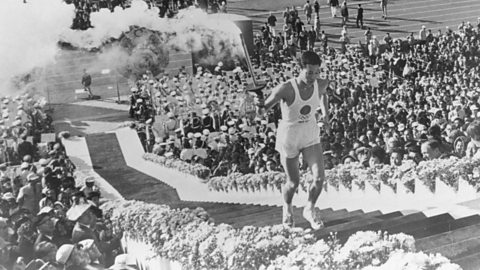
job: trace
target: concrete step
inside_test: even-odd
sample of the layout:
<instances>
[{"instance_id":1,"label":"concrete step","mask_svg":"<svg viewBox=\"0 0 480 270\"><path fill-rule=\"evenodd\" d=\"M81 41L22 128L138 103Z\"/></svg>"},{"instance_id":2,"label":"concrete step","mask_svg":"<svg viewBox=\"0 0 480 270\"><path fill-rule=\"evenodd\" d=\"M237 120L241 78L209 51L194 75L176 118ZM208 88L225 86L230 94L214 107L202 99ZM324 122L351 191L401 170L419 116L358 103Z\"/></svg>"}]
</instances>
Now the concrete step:
<instances>
[{"instance_id":1,"label":"concrete step","mask_svg":"<svg viewBox=\"0 0 480 270\"><path fill-rule=\"evenodd\" d=\"M249 215L233 217L229 221L236 226L239 226L244 224L243 222L247 220L255 221L252 224L256 226L265 226L262 224L269 224L272 219L277 221L276 223L278 224L282 222L283 211L281 207L273 207L268 211L253 213ZM303 209L294 207L294 221L300 221ZM320 210L321 214L333 213L332 209L326 209L324 210Z\"/></svg>"},{"instance_id":2,"label":"concrete step","mask_svg":"<svg viewBox=\"0 0 480 270\"><path fill-rule=\"evenodd\" d=\"M435 226L439 224L448 224L448 221L452 221L454 219L448 214L443 214L435 216L429 218L421 216L421 214L416 214L419 216L416 218L412 218L411 221L398 224L394 224L383 229L391 234L403 232L403 233L410 234L416 233L419 234L426 230Z\"/></svg>"},{"instance_id":3,"label":"concrete step","mask_svg":"<svg viewBox=\"0 0 480 270\"><path fill-rule=\"evenodd\" d=\"M480 223L480 215L471 216L458 219L448 220L447 221L430 224L427 224L426 228L421 228L418 230L411 232L411 234L415 239L419 239L437 234L443 233L449 231L455 230L461 228L472 225L473 224Z\"/></svg>"},{"instance_id":4,"label":"concrete step","mask_svg":"<svg viewBox=\"0 0 480 270\"><path fill-rule=\"evenodd\" d=\"M272 222L273 219L274 224L281 224L282 220L282 209L279 207L272 210L272 211L254 214L244 218L240 217L231 219L232 224L236 227L240 228L247 225L252 224L255 226L263 226ZM301 227L305 227L309 224L303 219L302 214L303 208L294 208L294 219L296 226ZM337 213L330 208L325 209L321 209L319 213L323 216L338 215ZM343 209L341 212L343 213Z\"/></svg>"},{"instance_id":5,"label":"concrete step","mask_svg":"<svg viewBox=\"0 0 480 270\"><path fill-rule=\"evenodd\" d=\"M464 227L456 230L450 231L444 233L422 238L417 240L415 245L417 249L426 251L438 248L467 240L475 237L480 230L480 224L475 224L473 225Z\"/></svg>"},{"instance_id":6,"label":"concrete step","mask_svg":"<svg viewBox=\"0 0 480 270\"><path fill-rule=\"evenodd\" d=\"M477 252L466 256L451 260L453 261L451 262L458 264L464 270L478 270L480 265L480 251L477 250Z\"/></svg>"},{"instance_id":7,"label":"concrete step","mask_svg":"<svg viewBox=\"0 0 480 270\"><path fill-rule=\"evenodd\" d=\"M418 222L426 219L427 218L423 213L419 212L420 213L414 213L409 215L393 217L382 221L377 224L372 224L371 226L367 227L369 230L378 230L391 231L403 226L407 226L410 224L414 223L415 225L412 226L416 226L415 222Z\"/></svg>"},{"instance_id":8,"label":"concrete step","mask_svg":"<svg viewBox=\"0 0 480 270\"><path fill-rule=\"evenodd\" d=\"M420 219L426 219L425 215L421 214L415 214L411 215L403 216L401 212L394 212L382 215L377 215L365 216L366 219L375 218L377 222L366 222L361 229L365 231L370 230L376 231L389 226L401 224L407 222L414 220ZM337 229L337 238L342 242L347 240L349 236L359 230L356 226L349 228L342 228L342 230Z\"/></svg>"},{"instance_id":9,"label":"concrete step","mask_svg":"<svg viewBox=\"0 0 480 270\"><path fill-rule=\"evenodd\" d=\"M433 253L439 253L448 258L452 259L459 258L471 255L477 253L480 249L480 236L471 235L471 238L461 241L457 242L447 245L440 246L436 248L426 250L426 252Z\"/></svg>"},{"instance_id":10,"label":"concrete step","mask_svg":"<svg viewBox=\"0 0 480 270\"><path fill-rule=\"evenodd\" d=\"M380 216L377 217L384 220L386 220L394 218L403 216L403 213L399 211L394 211L396 212L387 213L389 214L384 214Z\"/></svg>"},{"instance_id":11,"label":"concrete step","mask_svg":"<svg viewBox=\"0 0 480 270\"><path fill-rule=\"evenodd\" d=\"M337 219L324 221L326 227L331 226L332 226L343 223L349 222L359 218L367 218L374 217L382 215L381 211L376 211L365 213L361 210L357 210L355 211L349 212L346 214Z\"/></svg>"},{"instance_id":12,"label":"concrete step","mask_svg":"<svg viewBox=\"0 0 480 270\"><path fill-rule=\"evenodd\" d=\"M269 213L273 211L278 211L278 209L271 207L267 206L259 207L249 207L248 205L244 205L244 208L233 211L230 211L222 213L221 214L217 213L218 218L220 218L223 222L228 221L234 223L235 221L236 220L245 218L258 215L265 214Z\"/></svg>"},{"instance_id":13,"label":"concrete step","mask_svg":"<svg viewBox=\"0 0 480 270\"><path fill-rule=\"evenodd\" d=\"M335 233L339 234L343 231L363 231L363 227L367 226L374 223L378 222L382 219L380 219L376 217L369 217L367 218L360 218L356 219L343 223L331 226L327 225L325 229L320 230L316 232L316 236L319 238L327 238L330 234L331 233Z\"/></svg>"},{"instance_id":14,"label":"concrete step","mask_svg":"<svg viewBox=\"0 0 480 270\"><path fill-rule=\"evenodd\" d=\"M402 226L403 224L407 224L414 221L421 220L425 219L427 217L421 213L416 213L409 215L404 216L399 212L395 212L396 215L390 214L375 217L380 220L378 222L369 224L363 227L362 230L369 230L376 231L380 230L385 231L389 231L390 227L398 226ZM348 238L348 236L356 232L355 228L349 230L345 230L337 234L339 238Z\"/></svg>"}]
</instances>

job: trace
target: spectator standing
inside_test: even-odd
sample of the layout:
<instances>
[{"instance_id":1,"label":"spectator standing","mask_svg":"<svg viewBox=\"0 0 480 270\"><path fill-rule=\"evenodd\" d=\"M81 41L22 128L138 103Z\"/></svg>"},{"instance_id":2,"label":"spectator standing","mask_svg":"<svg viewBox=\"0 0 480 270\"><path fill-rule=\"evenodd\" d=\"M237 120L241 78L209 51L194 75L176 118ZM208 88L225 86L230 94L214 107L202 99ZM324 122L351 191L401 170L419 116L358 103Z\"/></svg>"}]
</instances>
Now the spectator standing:
<instances>
[{"instance_id":1,"label":"spectator standing","mask_svg":"<svg viewBox=\"0 0 480 270\"><path fill-rule=\"evenodd\" d=\"M391 36L390 37L390 33L386 33L386 35L383 40L384 40L384 41L388 48L391 48L393 44L393 40Z\"/></svg>"},{"instance_id":2,"label":"spectator standing","mask_svg":"<svg viewBox=\"0 0 480 270\"><path fill-rule=\"evenodd\" d=\"M312 26L310 31L308 33L308 49L309 51L313 51L315 44L315 42L317 38L317 34L314 28L314 26Z\"/></svg>"},{"instance_id":3,"label":"spectator standing","mask_svg":"<svg viewBox=\"0 0 480 270\"><path fill-rule=\"evenodd\" d=\"M328 50L328 37L325 32L326 31L322 31L320 36L320 40L322 44L324 54L327 54Z\"/></svg>"},{"instance_id":4,"label":"spectator standing","mask_svg":"<svg viewBox=\"0 0 480 270\"><path fill-rule=\"evenodd\" d=\"M292 25L294 25L295 24L297 19L299 19L299 16L298 11L295 6L292 6L291 9L290 13L290 17Z\"/></svg>"},{"instance_id":5,"label":"spectator standing","mask_svg":"<svg viewBox=\"0 0 480 270\"><path fill-rule=\"evenodd\" d=\"M306 31L301 31L299 35L299 45L301 53L302 53L308 50L308 43L309 39L308 32Z\"/></svg>"},{"instance_id":6,"label":"spectator standing","mask_svg":"<svg viewBox=\"0 0 480 270\"><path fill-rule=\"evenodd\" d=\"M37 225L38 235L34 244L34 249L43 242L48 242L56 245L57 246L61 245L61 242L55 236L55 227L53 217L53 208L49 207L44 207L41 211L37 216L36 227Z\"/></svg>"},{"instance_id":7,"label":"spectator standing","mask_svg":"<svg viewBox=\"0 0 480 270\"><path fill-rule=\"evenodd\" d=\"M34 146L31 142L27 141L27 135L25 134L20 137L21 140L17 147L17 151L20 159L23 159L24 156L28 155L32 157L34 157L36 150Z\"/></svg>"},{"instance_id":8,"label":"spectator standing","mask_svg":"<svg viewBox=\"0 0 480 270\"><path fill-rule=\"evenodd\" d=\"M364 26L363 23L363 13L364 11L360 3L358 6L357 13L356 24L357 28L362 28L362 30Z\"/></svg>"},{"instance_id":9,"label":"spectator standing","mask_svg":"<svg viewBox=\"0 0 480 270\"><path fill-rule=\"evenodd\" d=\"M339 40L341 45L341 52L344 53L346 52L347 48L346 49L347 43L348 45L350 41L346 32L342 32L341 36Z\"/></svg>"},{"instance_id":10,"label":"spectator standing","mask_svg":"<svg viewBox=\"0 0 480 270\"><path fill-rule=\"evenodd\" d=\"M337 0L329 0L329 4L331 9L332 18L336 17L338 5L339 5L339 1Z\"/></svg>"},{"instance_id":11,"label":"spectator standing","mask_svg":"<svg viewBox=\"0 0 480 270\"><path fill-rule=\"evenodd\" d=\"M285 11L283 13L284 24L289 24L290 22L290 17L291 15L289 7L286 7Z\"/></svg>"},{"instance_id":12,"label":"spectator standing","mask_svg":"<svg viewBox=\"0 0 480 270\"><path fill-rule=\"evenodd\" d=\"M300 34L303 30L304 23L302 22L300 18L299 17L296 21L295 28L295 32L296 30L297 35L301 35Z\"/></svg>"},{"instance_id":13,"label":"spectator standing","mask_svg":"<svg viewBox=\"0 0 480 270\"><path fill-rule=\"evenodd\" d=\"M341 35L343 35L347 36L348 34L347 26L345 25L343 25L341 33Z\"/></svg>"},{"instance_id":14,"label":"spectator standing","mask_svg":"<svg viewBox=\"0 0 480 270\"><path fill-rule=\"evenodd\" d=\"M320 6L319 2L317 1L319 0L315 0L313 7L314 5L314 11L317 16L319 16Z\"/></svg>"},{"instance_id":15,"label":"spectator standing","mask_svg":"<svg viewBox=\"0 0 480 270\"><path fill-rule=\"evenodd\" d=\"M217 14L220 8L218 2L219 1L213 1L213 3L211 5L211 12L215 14L216 12Z\"/></svg>"},{"instance_id":16,"label":"spectator standing","mask_svg":"<svg viewBox=\"0 0 480 270\"><path fill-rule=\"evenodd\" d=\"M387 11L388 0L381 0L380 3L380 4L382 11L382 18L387 19L388 12Z\"/></svg>"},{"instance_id":17,"label":"spectator standing","mask_svg":"<svg viewBox=\"0 0 480 270\"><path fill-rule=\"evenodd\" d=\"M418 37L420 41L424 42L426 40L427 34L426 28L425 25L422 25L422 27L419 32L419 37Z\"/></svg>"},{"instance_id":18,"label":"spectator standing","mask_svg":"<svg viewBox=\"0 0 480 270\"><path fill-rule=\"evenodd\" d=\"M414 34L412 31L409 36L408 35L406 39L408 43L408 44L413 47L413 45L415 45L416 40L414 36Z\"/></svg>"},{"instance_id":19,"label":"spectator standing","mask_svg":"<svg viewBox=\"0 0 480 270\"><path fill-rule=\"evenodd\" d=\"M220 13L227 13L227 6L225 1L222 1L221 5L220 6Z\"/></svg>"},{"instance_id":20,"label":"spectator standing","mask_svg":"<svg viewBox=\"0 0 480 270\"><path fill-rule=\"evenodd\" d=\"M91 86L92 80L91 75L86 71L88 70L84 69L84 74L83 74L81 82L83 86L85 91L88 92L89 96L89 98L93 98L93 95L91 91Z\"/></svg>"},{"instance_id":21,"label":"spectator standing","mask_svg":"<svg viewBox=\"0 0 480 270\"><path fill-rule=\"evenodd\" d=\"M277 20L276 16L271 12L270 13L270 14L268 18L267 17L267 22L269 27L270 33L273 35L271 36L276 36L275 28Z\"/></svg>"},{"instance_id":22,"label":"spectator standing","mask_svg":"<svg viewBox=\"0 0 480 270\"><path fill-rule=\"evenodd\" d=\"M342 20L342 24L345 25L348 21L349 14L347 5L346 1L344 1L341 7L341 11L339 12L341 12Z\"/></svg>"},{"instance_id":23,"label":"spectator standing","mask_svg":"<svg viewBox=\"0 0 480 270\"><path fill-rule=\"evenodd\" d=\"M376 60L379 53L379 47L378 45L375 37L373 37L368 45L368 49L370 60L371 65L376 65Z\"/></svg>"},{"instance_id":24,"label":"spectator standing","mask_svg":"<svg viewBox=\"0 0 480 270\"><path fill-rule=\"evenodd\" d=\"M315 15L314 28L314 29L316 33L317 38L319 38L321 34L321 27L319 15Z\"/></svg>"},{"instance_id":25,"label":"spectator standing","mask_svg":"<svg viewBox=\"0 0 480 270\"><path fill-rule=\"evenodd\" d=\"M292 27L289 23L285 23L283 26L283 31L284 37L283 37L285 41L288 39L292 33L293 31L292 32ZM284 43L285 44L287 42L284 42Z\"/></svg>"},{"instance_id":26,"label":"spectator standing","mask_svg":"<svg viewBox=\"0 0 480 270\"><path fill-rule=\"evenodd\" d=\"M370 41L372 37L372 33L370 27L368 27L364 34L365 38L365 40L367 47L370 43Z\"/></svg>"},{"instance_id":27,"label":"spectator standing","mask_svg":"<svg viewBox=\"0 0 480 270\"><path fill-rule=\"evenodd\" d=\"M310 24L311 23L311 19L313 11L312 5L311 5L309 1L307 0L305 5L304 6L304 11L306 16L307 22L307 24Z\"/></svg>"},{"instance_id":28,"label":"spectator standing","mask_svg":"<svg viewBox=\"0 0 480 270\"><path fill-rule=\"evenodd\" d=\"M42 189L40 181L39 182L40 177L34 173L30 173L27 177L28 184L20 188L19 193L17 198L17 202L21 210L22 209L26 209L31 213L35 215L39 212L39 203L41 199L41 193Z\"/></svg>"}]
</instances>

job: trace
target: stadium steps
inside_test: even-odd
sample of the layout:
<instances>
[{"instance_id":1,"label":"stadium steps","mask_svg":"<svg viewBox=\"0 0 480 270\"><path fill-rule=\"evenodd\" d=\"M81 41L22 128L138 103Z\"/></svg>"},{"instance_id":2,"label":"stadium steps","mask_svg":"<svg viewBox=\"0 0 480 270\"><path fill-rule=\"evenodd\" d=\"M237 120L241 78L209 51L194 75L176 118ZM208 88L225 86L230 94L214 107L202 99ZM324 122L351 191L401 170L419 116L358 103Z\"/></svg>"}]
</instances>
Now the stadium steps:
<instances>
[{"instance_id":1,"label":"stadium steps","mask_svg":"<svg viewBox=\"0 0 480 270\"><path fill-rule=\"evenodd\" d=\"M461 266L463 270L478 270L480 265L480 250L479 252L477 248L477 252L467 256L453 259L452 262L457 264Z\"/></svg>"},{"instance_id":2,"label":"stadium steps","mask_svg":"<svg viewBox=\"0 0 480 270\"><path fill-rule=\"evenodd\" d=\"M95 171L105 179L127 199L141 200L146 202L160 204L166 204L173 208L195 208L199 207L204 208L217 223L227 223L239 228L247 225L258 226L264 226L277 224L281 223L282 215L282 208L277 206L251 205L229 203L195 202L181 201L175 189L128 166L125 161L116 137L114 133L89 134L86 139L94 168ZM362 210L350 211L343 209L334 210L330 208L319 210L327 226L346 223L361 217L373 217L383 214L379 211L374 211L366 214ZM308 227L308 223L302 217L302 208L294 207L294 217L298 226L303 227Z\"/></svg>"},{"instance_id":3,"label":"stadium steps","mask_svg":"<svg viewBox=\"0 0 480 270\"><path fill-rule=\"evenodd\" d=\"M480 251L480 237L477 233L480 229L480 224L476 224L468 226L459 229L428 237L417 240L416 245L417 248L428 252L439 253L450 258L459 258L472 255Z\"/></svg>"},{"instance_id":4,"label":"stadium steps","mask_svg":"<svg viewBox=\"0 0 480 270\"><path fill-rule=\"evenodd\" d=\"M345 242L349 236L358 231L386 231L393 234L402 232L413 236L416 240L416 247L418 251L443 254L464 269L478 269L480 262L480 215L472 215L456 219L448 213L440 214L429 217L420 212L410 213L405 215L398 211L384 214L379 211L365 212L361 210L349 211L345 209L335 209L328 208L319 210L326 227L313 233L319 238L328 238L331 233L336 233L340 242ZM106 180L126 198L158 204L165 204L177 209L201 207L207 211L216 224L224 223L240 228L247 226L268 226L280 224L282 220L282 207L253 204L202 202L181 201L174 188L158 180L132 168L127 166L115 133L88 134L86 139L95 171ZM294 217L297 227L308 228L309 224L302 216L302 208L294 207Z\"/></svg>"}]
</instances>

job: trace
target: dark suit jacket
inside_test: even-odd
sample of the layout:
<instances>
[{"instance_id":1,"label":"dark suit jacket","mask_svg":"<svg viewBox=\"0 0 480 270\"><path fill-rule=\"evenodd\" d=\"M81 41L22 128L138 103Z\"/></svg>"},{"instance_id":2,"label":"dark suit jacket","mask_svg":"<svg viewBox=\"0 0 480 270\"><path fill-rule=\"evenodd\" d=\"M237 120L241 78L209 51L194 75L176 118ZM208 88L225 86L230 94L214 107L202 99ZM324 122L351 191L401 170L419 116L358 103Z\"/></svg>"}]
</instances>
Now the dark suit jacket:
<instances>
[{"instance_id":1,"label":"dark suit jacket","mask_svg":"<svg viewBox=\"0 0 480 270\"><path fill-rule=\"evenodd\" d=\"M95 243L99 250L103 253L109 252L116 248L120 245L119 239L114 239L110 241L101 241L98 236L97 232L96 232L90 228L77 222L74 227L72 233L72 239L73 243L77 243L83 240L89 239L93 239Z\"/></svg>"},{"instance_id":2,"label":"dark suit jacket","mask_svg":"<svg viewBox=\"0 0 480 270\"><path fill-rule=\"evenodd\" d=\"M88 239L92 239L96 242L100 241L99 240L97 234L90 228L77 222L74 227L72 233L72 239L73 243L77 243L84 240Z\"/></svg>"},{"instance_id":3,"label":"dark suit jacket","mask_svg":"<svg viewBox=\"0 0 480 270\"><path fill-rule=\"evenodd\" d=\"M60 247L63 243L64 245L64 241L55 236L54 236L51 238L48 237L44 234L43 233L39 233L34 244L34 247L36 247L39 243L44 242L49 242L54 244L58 247Z\"/></svg>"}]
</instances>

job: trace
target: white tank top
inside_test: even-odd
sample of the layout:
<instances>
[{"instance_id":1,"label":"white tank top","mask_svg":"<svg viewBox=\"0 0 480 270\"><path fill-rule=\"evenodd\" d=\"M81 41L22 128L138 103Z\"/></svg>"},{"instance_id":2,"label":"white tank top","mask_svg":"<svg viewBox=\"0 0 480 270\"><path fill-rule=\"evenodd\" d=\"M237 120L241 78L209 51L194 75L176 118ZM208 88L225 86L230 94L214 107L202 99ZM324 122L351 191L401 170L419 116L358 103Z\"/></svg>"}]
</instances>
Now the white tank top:
<instances>
[{"instance_id":1,"label":"white tank top","mask_svg":"<svg viewBox=\"0 0 480 270\"><path fill-rule=\"evenodd\" d=\"M303 100L300 95L299 89L295 77L289 81L293 87L295 96L294 98L294 102L289 106L285 100L282 100L280 104L282 115L282 121L285 124L292 124L307 123L311 121L316 122L315 116L316 110L320 105L320 100L318 86L318 81L315 79L313 92L311 96L308 100Z\"/></svg>"}]
</instances>

